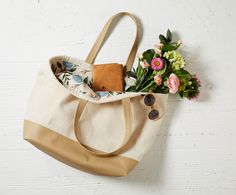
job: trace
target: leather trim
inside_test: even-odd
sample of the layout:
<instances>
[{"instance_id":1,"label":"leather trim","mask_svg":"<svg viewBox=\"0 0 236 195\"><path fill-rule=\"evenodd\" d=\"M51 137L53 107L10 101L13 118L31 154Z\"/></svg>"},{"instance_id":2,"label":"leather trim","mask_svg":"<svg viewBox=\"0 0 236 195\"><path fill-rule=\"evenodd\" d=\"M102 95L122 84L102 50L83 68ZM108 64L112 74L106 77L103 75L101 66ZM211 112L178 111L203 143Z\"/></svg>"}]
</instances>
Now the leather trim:
<instances>
[{"instance_id":1,"label":"leather trim","mask_svg":"<svg viewBox=\"0 0 236 195\"><path fill-rule=\"evenodd\" d=\"M26 140L42 151L48 154L54 158L68 165L81 170L91 173L100 175L115 176L125 176L137 165L138 161L133 159L121 156L98 156L85 150L82 146L75 141L68 138L56 132L38 124L28 120L24 120L24 132L23 136L25 140Z\"/></svg>"}]
</instances>

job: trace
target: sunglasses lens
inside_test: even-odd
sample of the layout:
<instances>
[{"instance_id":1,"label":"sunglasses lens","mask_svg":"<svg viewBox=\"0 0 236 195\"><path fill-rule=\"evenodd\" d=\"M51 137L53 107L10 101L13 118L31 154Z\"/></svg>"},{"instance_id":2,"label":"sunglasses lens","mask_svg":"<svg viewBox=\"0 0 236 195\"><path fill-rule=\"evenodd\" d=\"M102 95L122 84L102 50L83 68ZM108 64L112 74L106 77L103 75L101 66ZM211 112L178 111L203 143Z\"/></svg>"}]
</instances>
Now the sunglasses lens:
<instances>
[{"instance_id":1,"label":"sunglasses lens","mask_svg":"<svg viewBox=\"0 0 236 195\"><path fill-rule=\"evenodd\" d=\"M155 109L151 111L150 111L148 115L148 118L151 120L156 120L157 119L159 115L159 111Z\"/></svg>"},{"instance_id":2,"label":"sunglasses lens","mask_svg":"<svg viewBox=\"0 0 236 195\"><path fill-rule=\"evenodd\" d=\"M144 104L147 106L152 106L155 102L155 97L151 94L149 94L145 96L144 100Z\"/></svg>"}]
</instances>

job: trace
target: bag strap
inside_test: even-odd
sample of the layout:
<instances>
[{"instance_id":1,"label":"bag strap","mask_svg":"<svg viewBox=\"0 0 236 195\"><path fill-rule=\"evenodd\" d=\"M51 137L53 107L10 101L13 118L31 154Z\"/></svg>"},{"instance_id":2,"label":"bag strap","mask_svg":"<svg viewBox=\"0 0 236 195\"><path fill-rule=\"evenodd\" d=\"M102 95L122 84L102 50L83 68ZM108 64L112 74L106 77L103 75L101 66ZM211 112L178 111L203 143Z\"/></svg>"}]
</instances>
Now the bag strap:
<instances>
[{"instance_id":1,"label":"bag strap","mask_svg":"<svg viewBox=\"0 0 236 195\"><path fill-rule=\"evenodd\" d=\"M107 152L102 152L85 145L81 143L79 133L80 135L80 129L79 122L83 111L87 103L87 101L82 99L80 99L77 109L75 117L74 126L75 134L79 144L86 150L91 153L96 155L103 156L108 156L117 155L125 151L129 148L129 144L130 142L134 143L135 138L136 139L133 135L136 133L134 132L132 132L132 116L131 107L130 98L124 98L126 99L122 99L122 102L124 111L125 125L126 129L124 138L122 144L115 150L111 152L105 153Z\"/></svg>"},{"instance_id":2,"label":"bag strap","mask_svg":"<svg viewBox=\"0 0 236 195\"><path fill-rule=\"evenodd\" d=\"M125 131L125 135L122 144L114 151L106 153L107 152L102 152L85 145L81 143L79 134L80 130L80 128L79 124L82 113L87 103L87 101L83 99L80 99L79 102L75 116L74 125L74 129L76 137L78 141L78 144L85 150L96 155L103 156L108 156L117 155L125 151L130 147L129 143L134 143L136 139L136 134L138 131L138 129L133 132L132 131L132 115L130 98L124 98L126 99L122 99L122 103L124 111L125 125L126 129ZM136 26L136 33L134 42L128 57L125 64L126 68L126 72L127 71L131 70L136 54L138 47L140 35L140 31L138 27L138 23L134 15L131 14L127 12L120 12L110 18L103 28L94 44L87 57L85 61L88 63L92 64L94 61L105 40L106 37L115 19L116 19L122 16L128 16L132 19Z\"/></svg>"},{"instance_id":3,"label":"bag strap","mask_svg":"<svg viewBox=\"0 0 236 195\"><path fill-rule=\"evenodd\" d=\"M92 64L94 61L99 51L102 46L109 31L115 19L116 19L122 16L128 16L132 19L136 26L136 33L134 42L128 57L125 64L126 68L126 72L127 71L131 70L133 63L135 59L136 54L138 47L140 35L140 31L138 27L138 23L137 20L134 15L131 14L127 12L121 12L111 17L108 21L103 28L94 44L87 57L85 61L88 63Z\"/></svg>"}]
</instances>

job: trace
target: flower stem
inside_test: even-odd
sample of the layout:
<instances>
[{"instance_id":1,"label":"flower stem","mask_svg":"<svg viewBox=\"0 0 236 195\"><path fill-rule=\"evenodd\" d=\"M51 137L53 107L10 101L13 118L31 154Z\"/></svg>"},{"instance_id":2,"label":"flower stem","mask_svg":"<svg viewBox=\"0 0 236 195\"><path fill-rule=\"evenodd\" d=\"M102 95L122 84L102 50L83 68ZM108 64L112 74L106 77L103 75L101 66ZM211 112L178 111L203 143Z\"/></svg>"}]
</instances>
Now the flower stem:
<instances>
[{"instance_id":1,"label":"flower stem","mask_svg":"<svg viewBox=\"0 0 236 195\"><path fill-rule=\"evenodd\" d=\"M151 83L139 91L143 92L154 84L154 81L151 81L153 82L149 82Z\"/></svg>"}]
</instances>

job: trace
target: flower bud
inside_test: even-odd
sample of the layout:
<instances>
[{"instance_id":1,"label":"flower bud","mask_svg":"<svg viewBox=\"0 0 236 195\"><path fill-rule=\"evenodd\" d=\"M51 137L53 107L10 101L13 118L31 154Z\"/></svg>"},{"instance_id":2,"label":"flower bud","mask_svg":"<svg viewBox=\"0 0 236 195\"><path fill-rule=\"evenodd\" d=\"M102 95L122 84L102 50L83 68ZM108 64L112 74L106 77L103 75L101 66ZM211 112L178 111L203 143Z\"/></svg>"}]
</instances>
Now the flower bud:
<instances>
[{"instance_id":1,"label":"flower bud","mask_svg":"<svg viewBox=\"0 0 236 195\"><path fill-rule=\"evenodd\" d=\"M159 87L162 83L162 79L161 76L157 75L154 77L155 84L156 83Z\"/></svg>"}]
</instances>

